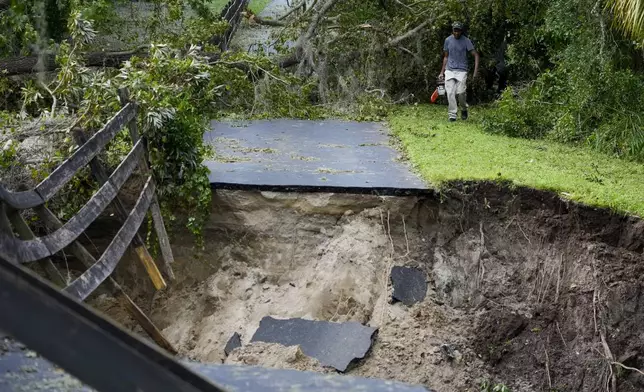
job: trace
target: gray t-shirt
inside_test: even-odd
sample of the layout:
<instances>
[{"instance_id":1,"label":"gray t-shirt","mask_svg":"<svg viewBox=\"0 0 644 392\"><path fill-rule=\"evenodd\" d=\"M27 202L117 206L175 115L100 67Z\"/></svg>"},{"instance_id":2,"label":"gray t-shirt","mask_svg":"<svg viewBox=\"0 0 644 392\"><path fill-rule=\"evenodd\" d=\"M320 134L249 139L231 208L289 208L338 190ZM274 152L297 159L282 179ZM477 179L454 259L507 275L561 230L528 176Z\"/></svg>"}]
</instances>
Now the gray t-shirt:
<instances>
[{"instance_id":1,"label":"gray t-shirt","mask_svg":"<svg viewBox=\"0 0 644 392\"><path fill-rule=\"evenodd\" d=\"M448 53L447 71L448 70L468 71L468 61L467 54L474 49L474 47L471 41L468 37L462 35L458 40L452 34L446 38L444 45L444 51Z\"/></svg>"}]
</instances>

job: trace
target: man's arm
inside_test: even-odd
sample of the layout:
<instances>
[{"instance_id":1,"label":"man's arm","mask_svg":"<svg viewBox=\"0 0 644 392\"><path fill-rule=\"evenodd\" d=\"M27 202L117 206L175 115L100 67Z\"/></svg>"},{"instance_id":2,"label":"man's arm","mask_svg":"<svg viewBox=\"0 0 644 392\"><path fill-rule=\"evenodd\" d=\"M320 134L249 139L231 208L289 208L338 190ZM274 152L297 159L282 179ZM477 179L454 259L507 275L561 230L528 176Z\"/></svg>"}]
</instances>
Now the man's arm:
<instances>
[{"instance_id":1,"label":"man's arm","mask_svg":"<svg viewBox=\"0 0 644 392\"><path fill-rule=\"evenodd\" d=\"M477 51L476 50L472 50L470 53L474 56L475 62L474 72L473 76L475 79L478 75L479 65L479 55Z\"/></svg>"},{"instance_id":2,"label":"man's arm","mask_svg":"<svg viewBox=\"0 0 644 392\"><path fill-rule=\"evenodd\" d=\"M444 79L444 75L446 68L446 67L448 60L448 52L445 51L444 53L441 71L439 75L439 79ZM478 62L477 63L478 65Z\"/></svg>"}]
</instances>

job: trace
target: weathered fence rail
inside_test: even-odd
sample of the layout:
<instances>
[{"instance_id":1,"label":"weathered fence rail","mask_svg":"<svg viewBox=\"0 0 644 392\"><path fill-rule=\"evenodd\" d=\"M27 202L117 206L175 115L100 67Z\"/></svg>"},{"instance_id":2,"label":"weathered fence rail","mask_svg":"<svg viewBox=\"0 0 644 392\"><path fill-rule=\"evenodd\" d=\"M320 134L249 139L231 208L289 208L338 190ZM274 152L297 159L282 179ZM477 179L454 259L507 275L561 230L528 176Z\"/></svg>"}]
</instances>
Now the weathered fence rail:
<instances>
[{"instance_id":1,"label":"weathered fence rail","mask_svg":"<svg viewBox=\"0 0 644 392\"><path fill-rule=\"evenodd\" d=\"M18 340L98 391L107 392L140 391L224 392L224 390L190 369L167 354L145 343L134 335L127 332L82 304L59 291L19 265L9 263L0 259L0 313L7 316L0 318L0 329ZM19 361L14 369L29 368L28 374L37 378L31 382L23 375L26 371L0 373L0 390L87 391L87 387L78 385L71 379L58 376L60 370L55 370L56 377L47 374L43 362L26 356L27 351L23 350L13 355L13 361ZM8 364L11 370L12 352L9 346L9 356L1 355L0 364Z\"/></svg>"},{"instance_id":2,"label":"weathered fence rail","mask_svg":"<svg viewBox=\"0 0 644 392\"><path fill-rule=\"evenodd\" d=\"M157 290L166 287L166 283L139 235L138 231L147 213L151 212L167 275L172 279L173 275L171 264L174 260L155 192L155 183L147 164L145 141L139 137L136 126L137 106L134 102L128 102L127 94L123 89L119 93L123 108L88 140L84 141L74 153L33 189L26 191L13 192L0 185L0 258L15 264L24 264L38 261L43 263L52 282L62 287L63 291L80 301L84 300L107 279L127 309L151 337L161 346L174 353L172 346L115 281L110 277L130 244L134 244L135 250ZM65 223L61 222L45 205L87 164L91 167L93 176L101 186L80 211ZM111 203L115 205L123 225L97 261L77 240ZM118 133L127 127L134 145L127 155L109 177L96 157ZM88 268L82 274L69 283L64 280L50 258L67 248ZM146 176L145 184L132 211L127 213L118 193L137 167ZM44 223L52 232L42 237L35 237L19 211L32 208ZM77 141L83 141L83 136L76 130Z\"/></svg>"},{"instance_id":3,"label":"weathered fence rail","mask_svg":"<svg viewBox=\"0 0 644 392\"><path fill-rule=\"evenodd\" d=\"M130 103L123 108L98 132L86 143L81 147L68 159L56 169L45 179L32 190L17 192L10 192L0 183L0 199L11 208L16 209L25 209L37 207L47 202L63 187L69 182L79 169L87 165L107 144L126 123L132 120L136 114L136 104Z\"/></svg>"}]
</instances>

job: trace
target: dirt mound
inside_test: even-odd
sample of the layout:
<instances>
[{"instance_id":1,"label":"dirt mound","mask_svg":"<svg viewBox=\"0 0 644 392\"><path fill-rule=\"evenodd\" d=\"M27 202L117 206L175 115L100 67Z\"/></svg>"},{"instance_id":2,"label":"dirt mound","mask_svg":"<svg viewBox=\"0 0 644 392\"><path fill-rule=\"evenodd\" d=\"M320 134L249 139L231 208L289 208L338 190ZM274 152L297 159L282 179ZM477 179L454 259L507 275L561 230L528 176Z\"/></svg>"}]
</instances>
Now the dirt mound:
<instances>
[{"instance_id":1,"label":"dirt mound","mask_svg":"<svg viewBox=\"0 0 644 392\"><path fill-rule=\"evenodd\" d=\"M644 377L610 362L637 368L644 368L644 304L641 277L644 272L643 242L644 226L641 221L567 203L549 193L520 189L510 190L494 184L461 184L438 197L386 197L328 194L289 194L233 191L216 192L211 219L206 230L207 250L197 259L182 237L175 241L178 281L153 300L152 318L185 356L205 362L226 362L327 371L297 355L297 348L248 344L262 316L295 317L334 321L356 321L379 328L371 353L348 369L347 374L419 383L441 392L479 390L482 382L506 384L513 391L603 391L615 385L619 391L644 391ZM392 302L388 276L393 265L413 266L426 272L429 288L425 301L410 307ZM226 359L222 349L233 332L240 333L244 345Z\"/></svg>"},{"instance_id":2,"label":"dirt mound","mask_svg":"<svg viewBox=\"0 0 644 392\"><path fill-rule=\"evenodd\" d=\"M298 317L321 320L370 322L374 311L382 311L388 296L386 280L388 270L395 261L391 251L391 242L382 225L395 212L408 213L415 203L393 198L365 197L361 198L323 194L319 195L289 195L269 193L262 194L235 192L218 194L214 204L219 209L208 228L207 237L214 239L209 245L209 262L220 268L216 273L203 276L198 284L179 285L158 297L152 316L159 321L167 337L178 345L183 352L193 359L218 362L224 360L223 343L234 332L239 332L243 342L248 342L264 316L269 315L281 318Z\"/></svg>"}]
</instances>

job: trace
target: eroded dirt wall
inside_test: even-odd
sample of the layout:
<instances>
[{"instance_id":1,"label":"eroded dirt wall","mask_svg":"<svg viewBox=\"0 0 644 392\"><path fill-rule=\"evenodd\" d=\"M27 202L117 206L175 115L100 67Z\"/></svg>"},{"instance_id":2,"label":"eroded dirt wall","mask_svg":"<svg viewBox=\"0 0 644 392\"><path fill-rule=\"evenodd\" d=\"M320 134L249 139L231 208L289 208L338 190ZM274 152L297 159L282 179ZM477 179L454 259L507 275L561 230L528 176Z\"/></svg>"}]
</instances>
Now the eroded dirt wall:
<instances>
[{"instance_id":1,"label":"eroded dirt wall","mask_svg":"<svg viewBox=\"0 0 644 392\"><path fill-rule=\"evenodd\" d=\"M319 370L319 365L288 349L246 346L226 359L222 349L233 332L241 333L243 344L248 343L263 316L298 317L336 321L357 321L380 328L369 355L349 369L349 374L420 383L438 391L478 390L483 379L508 385L514 391L603 391L614 384L621 391L644 391L643 376L609 362L644 368L644 307L641 278L644 267L644 224L640 220L566 203L550 193L521 189L510 190L495 184L459 184L439 196L405 197L218 191L214 197L211 217L206 229L206 250L196 259L190 238L179 233L174 240L177 279L166 292L150 297L144 288L146 281L130 282L150 306L153 319L183 355L205 362L230 362ZM392 302L388 274L393 265L414 266L426 272L429 285L427 299L411 307Z\"/></svg>"}]
</instances>

